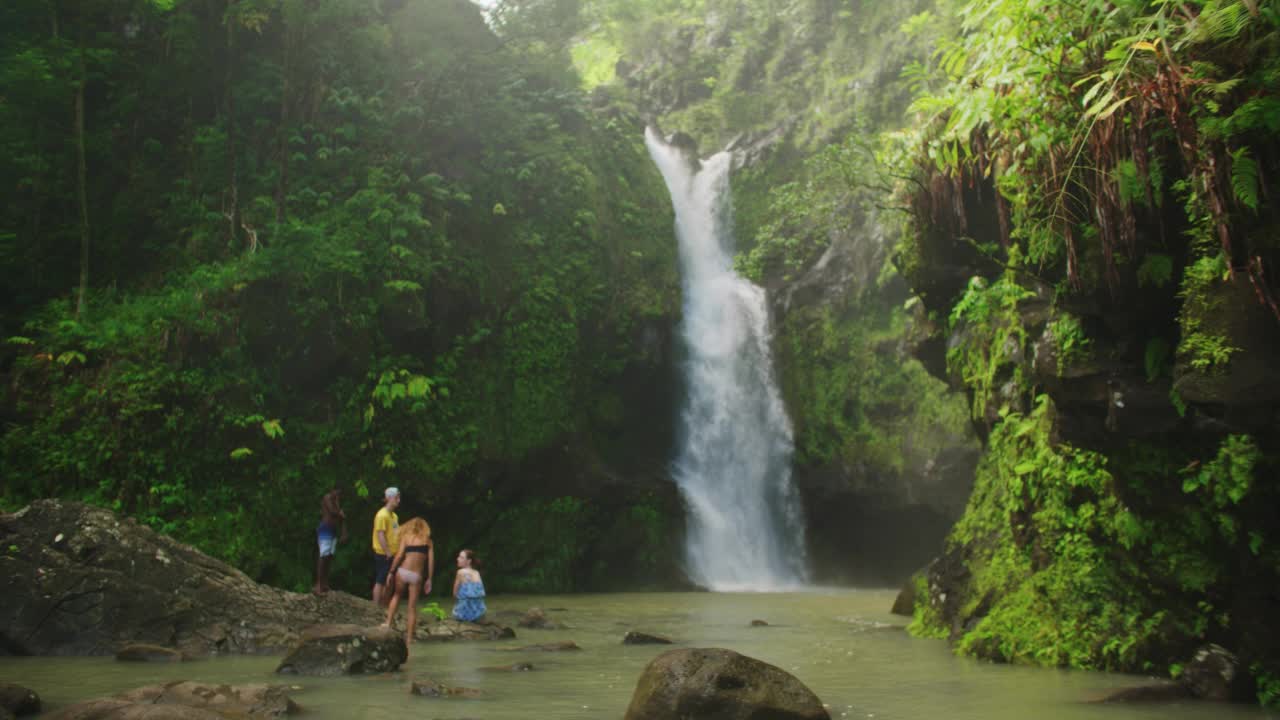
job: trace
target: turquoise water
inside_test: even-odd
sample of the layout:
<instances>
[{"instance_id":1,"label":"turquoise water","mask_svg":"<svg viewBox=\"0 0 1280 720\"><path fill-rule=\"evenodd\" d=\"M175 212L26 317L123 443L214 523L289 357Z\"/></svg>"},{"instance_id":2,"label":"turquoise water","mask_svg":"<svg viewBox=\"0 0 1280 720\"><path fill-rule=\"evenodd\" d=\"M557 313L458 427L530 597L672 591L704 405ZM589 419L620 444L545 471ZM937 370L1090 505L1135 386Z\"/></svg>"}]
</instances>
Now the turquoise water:
<instances>
[{"instance_id":1,"label":"turquoise water","mask_svg":"<svg viewBox=\"0 0 1280 720\"><path fill-rule=\"evenodd\" d=\"M1142 718L1177 720L1280 720L1280 715L1251 707L1189 702L1155 706L1096 705L1086 701L1108 690L1146 682L1142 677L997 665L954 657L944 642L911 638L901 629L907 619L888 614L894 592L883 590L819 589L806 592L773 594L677 593L489 597L490 612L543 607L551 619L570 626L561 630L517 630L518 639L499 643L417 643L401 672L375 677L320 679L274 676L277 657L232 657L178 664L139 665L102 658L0 658L0 680L22 683L39 692L48 708L168 680L238 683L280 682L297 688L292 697L314 718L477 718L482 720L622 718L643 666L668 646L627 646L620 643L627 630L638 630L668 636L680 646L726 647L780 666L800 678L829 706L833 718L889 720L1126 720ZM484 691L481 699L429 699L410 695L409 684L418 676ZM514 650L518 645L574 640L583 651L550 653ZM533 662L533 672L490 672L479 668ZM769 622L768 627L750 627L755 618Z\"/></svg>"}]
</instances>

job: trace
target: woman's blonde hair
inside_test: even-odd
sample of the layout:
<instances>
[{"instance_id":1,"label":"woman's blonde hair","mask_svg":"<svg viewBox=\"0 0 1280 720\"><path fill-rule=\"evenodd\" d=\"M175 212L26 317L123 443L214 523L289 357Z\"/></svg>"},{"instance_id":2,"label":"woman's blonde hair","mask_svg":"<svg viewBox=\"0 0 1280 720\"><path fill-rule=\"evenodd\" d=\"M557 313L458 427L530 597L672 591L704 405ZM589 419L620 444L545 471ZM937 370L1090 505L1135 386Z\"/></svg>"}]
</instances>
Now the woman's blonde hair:
<instances>
[{"instance_id":1,"label":"woman's blonde hair","mask_svg":"<svg viewBox=\"0 0 1280 720\"><path fill-rule=\"evenodd\" d=\"M422 517L415 517L402 524L399 531L401 536L415 536L424 535L429 539L431 535L430 525Z\"/></svg>"}]
</instances>

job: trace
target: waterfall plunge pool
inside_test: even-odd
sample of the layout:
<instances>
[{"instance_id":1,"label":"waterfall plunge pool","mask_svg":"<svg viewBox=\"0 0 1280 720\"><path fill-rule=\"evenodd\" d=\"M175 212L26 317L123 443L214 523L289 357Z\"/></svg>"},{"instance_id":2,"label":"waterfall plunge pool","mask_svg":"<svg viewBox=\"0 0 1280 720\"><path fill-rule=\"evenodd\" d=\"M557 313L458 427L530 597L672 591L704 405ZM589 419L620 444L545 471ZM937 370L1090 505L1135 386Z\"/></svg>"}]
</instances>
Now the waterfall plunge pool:
<instances>
[{"instance_id":1,"label":"waterfall plunge pool","mask_svg":"<svg viewBox=\"0 0 1280 720\"><path fill-rule=\"evenodd\" d=\"M417 643L402 671L380 676L328 679L273 675L279 657L229 657L175 664L120 663L108 658L0 658L0 679L25 685L39 693L48 709L149 684L178 680L240 684L279 683L300 688L291 694L310 719L477 718L483 720L536 720L621 719L644 665L671 646L622 645L622 636L631 629L668 636L680 647L725 647L774 664L796 675L828 705L832 717L884 720L1245 720L1280 719L1280 715L1251 707L1192 702L1157 705L1099 705L1086 702L1109 690L1149 682L1143 677L999 665L956 657L943 641L911 638L902 628L908 619L888 614L894 591L820 588L789 593L657 593L490 597L490 612L544 608L550 618L569 627L562 630L517 630L517 640L498 643ZM409 684L420 675L451 685L481 689L480 699L429 699L409 695ZM584 649L579 652L517 652L505 648L571 639ZM531 672L483 672L479 668L531 661ZM750 627L756 619L768 622L768 627Z\"/></svg>"}]
</instances>

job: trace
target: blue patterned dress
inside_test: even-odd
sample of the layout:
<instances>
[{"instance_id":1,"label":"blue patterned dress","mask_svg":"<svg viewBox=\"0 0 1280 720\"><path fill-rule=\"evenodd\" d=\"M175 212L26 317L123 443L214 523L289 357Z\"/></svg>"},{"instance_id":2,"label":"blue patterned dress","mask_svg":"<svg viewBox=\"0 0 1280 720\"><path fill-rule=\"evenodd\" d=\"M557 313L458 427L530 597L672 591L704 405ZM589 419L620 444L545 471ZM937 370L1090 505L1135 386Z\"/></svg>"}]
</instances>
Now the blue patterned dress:
<instances>
[{"instance_id":1,"label":"blue patterned dress","mask_svg":"<svg viewBox=\"0 0 1280 720\"><path fill-rule=\"evenodd\" d=\"M474 622L483 616L486 611L484 586L478 575L476 580L465 581L460 584L457 594L457 601L453 609L452 615L455 619L468 622Z\"/></svg>"}]
</instances>

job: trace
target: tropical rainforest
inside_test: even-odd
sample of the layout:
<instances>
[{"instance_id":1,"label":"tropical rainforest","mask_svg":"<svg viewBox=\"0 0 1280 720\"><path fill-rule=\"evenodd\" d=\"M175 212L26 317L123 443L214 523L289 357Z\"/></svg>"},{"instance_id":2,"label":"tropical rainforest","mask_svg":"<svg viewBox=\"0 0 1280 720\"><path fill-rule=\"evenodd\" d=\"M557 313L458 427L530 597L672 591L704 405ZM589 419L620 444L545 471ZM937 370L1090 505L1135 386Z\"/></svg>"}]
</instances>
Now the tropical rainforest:
<instances>
[{"instance_id":1,"label":"tropical rainforest","mask_svg":"<svg viewBox=\"0 0 1280 720\"><path fill-rule=\"evenodd\" d=\"M497 592L679 588L684 508L668 474L679 402L681 288L670 198L642 143L646 124L679 134L702 154L732 149L737 270L770 291L779 382L795 431L795 476L804 500L814 578L831 582L909 583L916 635L948 638L958 652L1001 661L1178 675L1195 649L1214 642L1239 656L1251 698L1280 703L1280 387L1270 374L1280 365L1280 3L1275 0L503 0L485 7L456 0L17 0L0 6L0 421L1 508L55 496L104 505L230 562L258 580L301 591L310 585L320 495L339 487L357 552L338 553L336 583L366 593L365 542L383 487L403 489L402 517L422 514L449 544L484 546Z\"/></svg>"}]
</instances>

